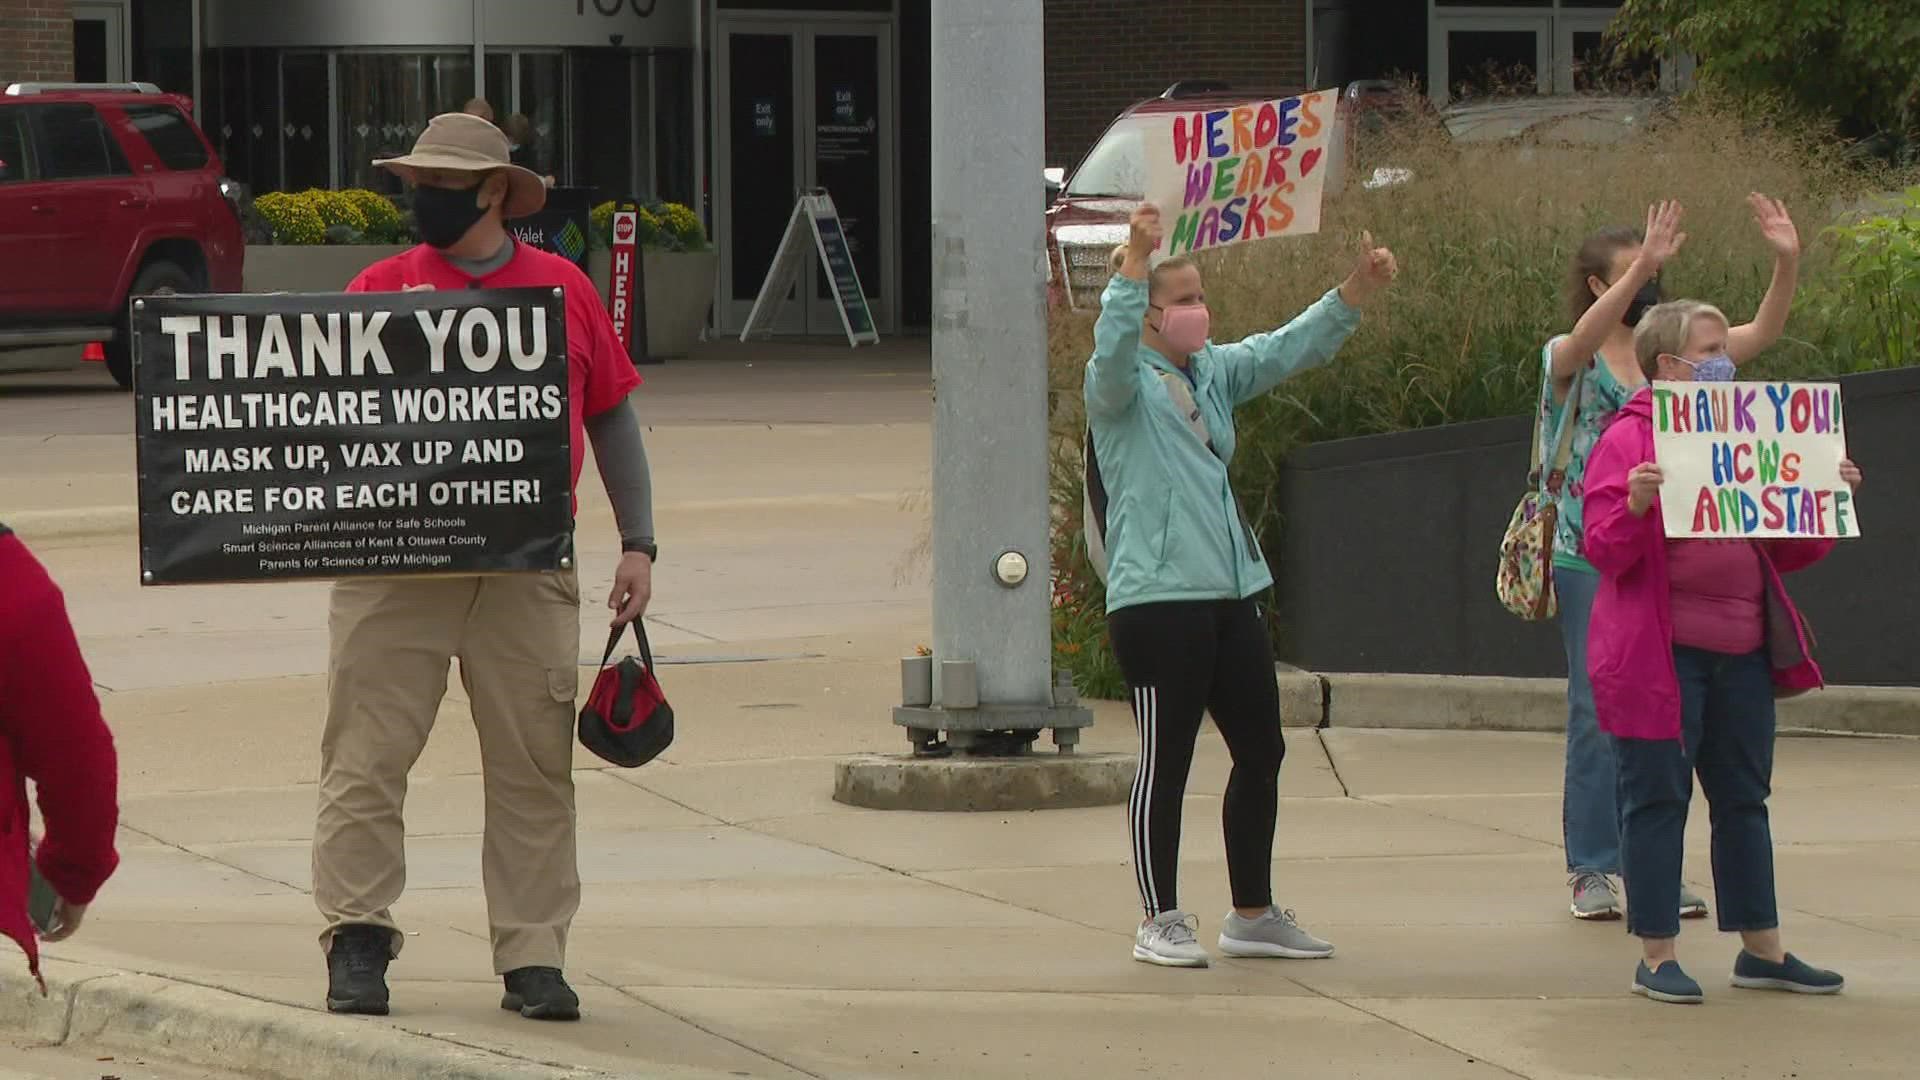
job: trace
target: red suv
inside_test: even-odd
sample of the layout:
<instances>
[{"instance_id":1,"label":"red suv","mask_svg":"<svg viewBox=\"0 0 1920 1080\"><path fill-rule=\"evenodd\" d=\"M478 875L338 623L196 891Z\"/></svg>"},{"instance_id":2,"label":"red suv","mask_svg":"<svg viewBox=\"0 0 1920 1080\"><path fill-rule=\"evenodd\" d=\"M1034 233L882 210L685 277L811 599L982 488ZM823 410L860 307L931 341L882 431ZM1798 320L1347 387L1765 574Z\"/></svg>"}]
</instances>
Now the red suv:
<instances>
[{"instance_id":1,"label":"red suv","mask_svg":"<svg viewBox=\"0 0 1920 1080\"><path fill-rule=\"evenodd\" d=\"M1109 261L1113 248L1127 240L1129 216L1147 189L1145 133L1157 118L1178 114L1232 108L1304 92L1298 89L1238 91L1223 83L1193 80L1175 84L1158 97L1136 103L1120 115L1059 187L1049 178L1050 207L1047 212L1048 295L1050 307L1093 308L1110 276ZM1330 139L1325 197L1335 197L1344 185L1358 136L1410 110L1403 87L1387 82L1355 82L1339 94L1334 131Z\"/></svg>"},{"instance_id":2,"label":"red suv","mask_svg":"<svg viewBox=\"0 0 1920 1080\"><path fill-rule=\"evenodd\" d=\"M131 386L130 299L136 296L170 292L241 292L244 245L238 184L226 178L219 158L191 117L191 102L144 83L106 85L19 83L0 93L0 371L12 350L104 343L105 364L121 387Z\"/></svg>"}]
</instances>

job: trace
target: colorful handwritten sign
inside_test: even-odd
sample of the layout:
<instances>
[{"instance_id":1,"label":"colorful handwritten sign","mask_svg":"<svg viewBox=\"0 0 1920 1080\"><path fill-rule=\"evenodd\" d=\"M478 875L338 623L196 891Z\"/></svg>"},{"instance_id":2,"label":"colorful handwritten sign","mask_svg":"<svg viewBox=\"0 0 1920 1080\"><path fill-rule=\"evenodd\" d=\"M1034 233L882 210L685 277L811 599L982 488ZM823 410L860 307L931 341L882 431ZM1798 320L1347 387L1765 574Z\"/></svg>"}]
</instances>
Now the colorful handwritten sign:
<instances>
[{"instance_id":1,"label":"colorful handwritten sign","mask_svg":"<svg viewBox=\"0 0 1920 1080\"><path fill-rule=\"evenodd\" d=\"M1838 384L1786 382L1657 382L1652 385L1655 456L1665 475L1660 497L1666 536L1678 538L1843 538L1861 535L1853 493L1838 472L1847 452L1841 392Z\"/></svg>"},{"instance_id":2,"label":"colorful handwritten sign","mask_svg":"<svg viewBox=\"0 0 1920 1080\"><path fill-rule=\"evenodd\" d=\"M1183 255L1239 243L1318 232L1337 93L1330 90L1254 104L1173 115L1170 126L1154 128L1149 136L1148 199L1160 207L1167 236L1161 256Z\"/></svg>"}]
</instances>

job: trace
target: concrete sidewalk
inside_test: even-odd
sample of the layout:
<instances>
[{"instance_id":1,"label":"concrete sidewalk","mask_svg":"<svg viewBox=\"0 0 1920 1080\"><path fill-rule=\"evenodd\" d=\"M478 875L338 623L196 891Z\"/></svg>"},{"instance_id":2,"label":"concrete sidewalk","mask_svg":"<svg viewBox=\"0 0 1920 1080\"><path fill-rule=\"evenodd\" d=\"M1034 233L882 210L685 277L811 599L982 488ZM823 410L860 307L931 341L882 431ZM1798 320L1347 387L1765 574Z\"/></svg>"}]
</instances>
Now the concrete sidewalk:
<instances>
[{"instance_id":1,"label":"concrete sidewalk","mask_svg":"<svg viewBox=\"0 0 1920 1080\"><path fill-rule=\"evenodd\" d=\"M1711 995L1703 1010L1655 1006L1625 993L1637 951L1619 927L1568 919L1559 842L1559 740L1532 733L1292 731L1276 860L1279 900L1342 948L1330 962L1221 963L1206 973L1153 970L1129 959L1136 904L1121 808L1017 815L922 815L853 810L830 801L833 755L900 748L886 713L895 686L876 641L841 638L757 643L754 650L818 659L690 666L669 672L682 738L664 760L632 773L578 765L585 899L569 968L588 1010L579 1026L534 1025L497 1009L479 881L477 756L463 701L448 702L409 799L410 891L398 910L411 935L393 970L396 1014L388 1021L326 1019L314 1012L325 983L307 872L321 680L312 676L106 694L125 760L124 865L78 939L53 951L56 960L168 977L298 1009L337 1056L315 1060L312 1075L375 1076L366 1046L396 1037L512 1071L461 1075L1084 1077L1127 1075L1528 1078L1909 1077L1920 1046L1911 1018L1920 992L1920 743L1895 739L1783 740L1774 804L1783 915L1791 948L1850 977L1847 996L1817 1001L1732 991L1723 984L1735 941L1691 924L1681 950ZM1221 743L1204 735L1189 797L1182 880L1207 942L1228 899L1217 819L1227 768ZM1131 750L1130 725L1105 705L1089 749ZM1687 877L1711 896L1703 806L1697 806Z\"/></svg>"},{"instance_id":2,"label":"concrete sidewalk","mask_svg":"<svg viewBox=\"0 0 1920 1080\"><path fill-rule=\"evenodd\" d=\"M569 970L588 1007L581 1025L539 1026L498 1010L479 884L480 779L476 744L457 682L411 787L407 950L394 969L396 1015L382 1022L325 1016L317 915L306 892L325 663L325 585L137 588L129 400L110 392L0 387L0 505L62 582L121 749L124 863L77 939L52 950L53 999L29 995L21 968L0 965L0 1024L17 1038L119 1047L300 1080L618 1076L1010 1077L1217 1076L1742 1080L1912 1077L1920 1039L1911 1018L1920 1000L1920 743L1901 739L1783 739L1774 805L1782 902L1791 946L1851 978L1847 997L1809 1001L1732 992L1723 982L1735 945L1696 924L1681 948L1712 996L1701 1010L1655 1006L1625 994L1636 952L1620 928L1569 920L1559 839L1560 740L1548 734L1351 728L1342 717L1358 697L1371 724L1412 725L1490 710L1479 687L1447 705L1425 688L1388 707L1360 681L1328 676L1333 728L1290 730L1276 866L1280 900L1342 949L1329 962L1223 963L1206 973L1150 969L1129 959L1137 906L1122 808L1013 815L922 815L854 810L831 801L834 761L846 754L900 751L895 658L927 640L927 590L911 556L926 521L927 379L923 356L771 346L652 371L642 394L664 543L650 618L681 735L665 759L630 773L577 759L585 895ZM1208 941L1228 897L1217 820L1228 767L1218 738L1207 734L1190 789L1183 884ZM581 563L588 600L606 587L614 533L602 493L583 484ZM1103 703L1087 749L1133 752L1123 707ZM1692 828L1688 880L1710 887L1703 820ZM598 660L604 619L590 602L581 619L582 657ZM1552 713L1542 687L1521 687L1526 717Z\"/></svg>"}]
</instances>

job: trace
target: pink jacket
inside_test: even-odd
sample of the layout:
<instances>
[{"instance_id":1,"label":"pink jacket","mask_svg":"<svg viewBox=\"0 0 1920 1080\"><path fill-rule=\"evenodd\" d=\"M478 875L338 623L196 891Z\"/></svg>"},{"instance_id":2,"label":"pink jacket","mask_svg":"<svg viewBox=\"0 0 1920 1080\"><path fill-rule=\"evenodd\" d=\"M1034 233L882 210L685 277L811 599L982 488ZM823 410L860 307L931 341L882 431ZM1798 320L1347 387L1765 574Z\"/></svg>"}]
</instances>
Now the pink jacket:
<instances>
[{"instance_id":1,"label":"pink jacket","mask_svg":"<svg viewBox=\"0 0 1920 1080\"><path fill-rule=\"evenodd\" d=\"M1598 442L1586 468L1583 508L1584 554L1603 578L1593 606L1587 646L1587 661L1600 728L1617 737L1662 740L1679 739L1682 731L1680 690L1674 666L1665 535L1658 501L1645 515L1635 516L1628 507L1628 475L1636 465L1654 460L1650 389L1644 387L1621 410ZM1832 551L1833 540L1771 540L1757 542L1768 579L1766 642L1773 662L1775 686L1783 696L1823 687L1821 671L1813 659L1813 636L1783 587L1781 574L1810 567Z\"/></svg>"}]
</instances>

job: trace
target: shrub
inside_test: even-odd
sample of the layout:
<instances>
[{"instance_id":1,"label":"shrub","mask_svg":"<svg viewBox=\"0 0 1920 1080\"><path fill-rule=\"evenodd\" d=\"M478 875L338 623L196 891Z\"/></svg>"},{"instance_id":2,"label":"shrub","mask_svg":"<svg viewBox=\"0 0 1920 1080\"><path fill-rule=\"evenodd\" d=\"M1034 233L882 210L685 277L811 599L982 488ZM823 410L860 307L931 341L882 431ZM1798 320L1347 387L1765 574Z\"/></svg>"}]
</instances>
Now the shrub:
<instances>
[{"instance_id":1,"label":"shrub","mask_svg":"<svg viewBox=\"0 0 1920 1080\"><path fill-rule=\"evenodd\" d=\"M315 189L304 193L302 197L308 199L329 230L344 229L347 236L362 236L367 228L367 217L355 200L349 197L345 192ZM356 242L349 240L333 242Z\"/></svg>"},{"instance_id":2,"label":"shrub","mask_svg":"<svg viewBox=\"0 0 1920 1080\"><path fill-rule=\"evenodd\" d=\"M404 243L411 241L405 218L392 202L378 193L364 190L336 191L316 189L298 193L267 193L253 200L254 211L269 225L275 243L289 245Z\"/></svg>"},{"instance_id":3,"label":"shrub","mask_svg":"<svg viewBox=\"0 0 1920 1080\"><path fill-rule=\"evenodd\" d=\"M408 243L412 240L411 230L406 218L394 202L379 193L363 189L351 189L338 194L359 211L366 223L363 232L366 242L384 244Z\"/></svg>"},{"instance_id":4,"label":"shrub","mask_svg":"<svg viewBox=\"0 0 1920 1080\"><path fill-rule=\"evenodd\" d=\"M1238 411L1234 482L1266 552L1279 550L1278 475L1288 453L1304 443L1529 413L1537 399L1542 344L1569 326L1560 292L1570 255L1588 232L1610 223L1642 224L1649 202L1676 197L1686 206L1689 243L1662 275L1668 296L1712 300L1738 320L1752 315L1770 280L1771 257L1743 202L1754 189L1782 199L1794 213L1803 239L1802 290L1788 333L1754 368L1763 377L1805 377L1910 362L1915 300L1912 231L1866 223L1873 239L1842 244L1852 233L1822 230L1838 204L1857 198L1881 179L1850 172L1824 129L1694 94L1631 139L1597 148L1453 143L1440 131L1410 128L1386 135L1368 154L1412 170L1412 182L1371 192L1356 185L1325 200L1321 232L1312 236L1232 248L1201 256L1217 341L1278 326L1338 283L1351 267L1363 228L1395 250L1403 272L1390 293L1376 301L1336 360ZM1091 349L1092 313L1055 313L1048 340L1056 453L1054 565L1064 593L1056 599L1056 633L1083 648L1062 658L1085 693L1101 686L1110 659L1088 645L1084 628L1101 604L1101 588L1086 567L1080 532L1083 370ZM1892 321L1869 325L1837 319L1822 294L1860 298L1872 280Z\"/></svg>"},{"instance_id":5,"label":"shrub","mask_svg":"<svg viewBox=\"0 0 1920 1080\"><path fill-rule=\"evenodd\" d=\"M682 251L697 251L706 248L706 237L699 217L688 207L675 203L662 203L653 208L653 215L658 222L661 245L671 250Z\"/></svg>"},{"instance_id":6,"label":"shrub","mask_svg":"<svg viewBox=\"0 0 1920 1080\"><path fill-rule=\"evenodd\" d=\"M636 238L640 247L671 251L700 251L707 249L707 240L698 215L682 204L666 202L651 202L638 206ZM603 249L611 245L612 225L616 204L611 200L591 208L590 215L594 247Z\"/></svg>"},{"instance_id":7,"label":"shrub","mask_svg":"<svg viewBox=\"0 0 1920 1080\"><path fill-rule=\"evenodd\" d=\"M275 243L289 245L318 245L326 242L327 225L312 202L303 195L279 192L273 192L257 196L253 202L254 209L271 229Z\"/></svg>"},{"instance_id":8,"label":"shrub","mask_svg":"<svg viewBox=\"0 0 1920 1080\"><path fill-rule=\"evenodd\" d=\"M1920 363L1920 187L1913 187L1884 212L1830 229L1838 247L1836 258L1840 273L1814 290L1813 302L1834 328L1835 366L1849 371Z\"/></svg>"}]
</instances>

